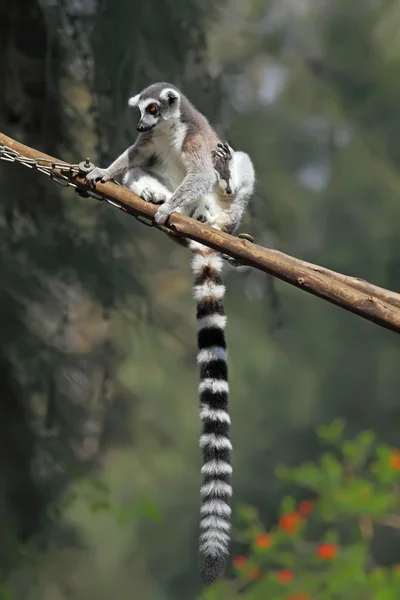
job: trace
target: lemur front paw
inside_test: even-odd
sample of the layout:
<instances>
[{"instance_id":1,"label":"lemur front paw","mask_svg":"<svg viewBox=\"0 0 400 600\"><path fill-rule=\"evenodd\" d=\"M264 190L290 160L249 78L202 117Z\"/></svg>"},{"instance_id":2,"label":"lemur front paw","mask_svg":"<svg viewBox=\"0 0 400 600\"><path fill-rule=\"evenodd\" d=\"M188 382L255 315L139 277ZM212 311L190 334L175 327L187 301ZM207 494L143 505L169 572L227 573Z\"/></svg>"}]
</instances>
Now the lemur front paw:
<instances>
[{"instance_id":1,"label":"lemur front paw","mask_svg":"<svg viewBox=\"0 0 400 600\"><path fill-rule=\"evenodd\" d=\"M163 204L166 200L166 195L160 192L156 192L151 189L152 188L144 188L141 193L140 197L147 202L154 204L159 205Z\"/></svg>"},{"instance_id":2,"label":"lemur front paw","mask_svg":"<svg viewBox=\"0 0 400 600\"><path fill-rule=\"evenodd\" d=\"M232 156L230 148L227 142L221 142L217 144L217 146L218 150L216 152L220 157L226 161L230 161L232 158Z\"/></svg>"},{"instance_id":3,"label":"lemur front paw","mask_svg":"<svg viewBox=\"0 0 400 600\"><path fill-rule=\"evenodd\" d=\"M217 150L212 152L212 157L214 169L216 170L220 178L226 185L224 186L226 194L231 194L232 192L230 185L230 162L232 158L231 150L226 142L222 142L217 144Z\"/></svg>"},{"instance_id":4,"label":"lemur front paw","mask_svg":"<svg viewBox=\"0 0 400 600\"><path fill-rule=\"evenodd\" d=\"M102 169L96 166L93 170L88 173L87 173L85 178L88 184L94 189L98 180L101 180L102 183L104 183L110 179L111 179L111 176L107 173L107 169Z\"/></svg>"},{"instance_id":5,"label":"lemur front paw","mask_svg":"<svg viewBox=\"0 0 400 600\"><path fill-rule=\"evenodd\" d=\"M160 225L164 225L174 210L166 201L165 203L160 206L157 211L155 215L155 219L156 223Z\"/></svg>"}]
</instances>

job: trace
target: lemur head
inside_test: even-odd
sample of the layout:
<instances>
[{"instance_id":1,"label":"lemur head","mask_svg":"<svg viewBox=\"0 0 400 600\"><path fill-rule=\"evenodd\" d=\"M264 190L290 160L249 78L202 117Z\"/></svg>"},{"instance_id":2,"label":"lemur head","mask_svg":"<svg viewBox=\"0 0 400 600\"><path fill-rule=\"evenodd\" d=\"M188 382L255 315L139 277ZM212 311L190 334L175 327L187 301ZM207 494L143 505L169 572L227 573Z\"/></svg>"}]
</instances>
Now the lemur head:
<instances>
[{"instance_id":1,"label":"lemur head","mask_svg":"<svg viewBox=\"0 0 400 600\"><path fill-rule=\"evenodd\" d=\"M155 83L148 87L138 94L129 99L128 104L131 107L138 107L140 111L140 119L136 129L140 132L147 132L152 130L160 123L172 123L179 117L181 96L180 92L173 86L167 83Z\"/></svg>"}]
</instances>

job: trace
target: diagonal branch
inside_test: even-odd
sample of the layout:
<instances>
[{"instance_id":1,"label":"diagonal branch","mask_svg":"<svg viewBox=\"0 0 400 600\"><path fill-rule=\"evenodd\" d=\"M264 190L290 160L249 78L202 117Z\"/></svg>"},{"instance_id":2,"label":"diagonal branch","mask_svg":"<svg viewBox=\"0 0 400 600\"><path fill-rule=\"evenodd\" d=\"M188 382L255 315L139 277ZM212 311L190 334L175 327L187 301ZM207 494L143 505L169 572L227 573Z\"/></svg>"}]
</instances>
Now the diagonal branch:
<instances>
[{"instance_id":1,"label":"diagonal branch","mask_svg":"<svg viewBox=\"0 0 400 600\"><path fill-rule=\"evenodd\" d=\"M292 257L278 251L261 247L248 241L231 236L175 212L169 219L167 227L178 234L204 244L235 259L240 263L260 270L308 292L376 324L396 332L400 333L400 294L383 289L356 278L346 276ZM96 192L128 213L153 222L157 207L143 201L134 193L122 186L108 182L96 184ZM58 163L63 162L22 144L0 133L0 141L10 148L29 158L35 159L46 158ZM73 172L63 171L80 190L88 190L84 177ZM54 169L56 173L61 169Z\"/></svg>"},{"instance_id":2,"label":"diagonal branch","mask_svg":"<svg viewBox=\"0 0 400 600\"><path fill-rule=\"evenodd\" d=\"M398 308L400 308L400 294L383 288L370 283L365 280L335 272L324 267L303 261L299 261L302 265L311 269L312 271L326 275L334 279L339 282L354 288L369 295L373 295L381 300Z\"/></svg>"}]
</instances>

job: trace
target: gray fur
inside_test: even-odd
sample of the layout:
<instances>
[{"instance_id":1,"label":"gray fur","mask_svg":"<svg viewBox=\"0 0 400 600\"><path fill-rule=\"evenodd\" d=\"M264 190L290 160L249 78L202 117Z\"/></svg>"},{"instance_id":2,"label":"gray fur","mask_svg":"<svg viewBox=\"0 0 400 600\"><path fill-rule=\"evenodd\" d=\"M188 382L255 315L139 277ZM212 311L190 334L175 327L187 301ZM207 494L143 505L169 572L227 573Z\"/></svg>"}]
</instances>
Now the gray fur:
<instances>
[{"instance_id":1,"label":"gray fur","mask_svg":"<svg viewBox=\"0 0 400 600\"><path fill-rule=\"evenodd\" d=\"M216 134L206 119L175 86L167 83L155 83L130 100L130 104L139 108L141 114L138 126L141 130L134 145L126 151L105 169L96 168L87 175L86 179L94 187L97 180L105 181L123 176L131 169L138 167L147 168L150 162L154 162L151 170L155 177L166 184L174 193L158 210L155 217L157 224L164 224L172 212L180 208L188 207L192 203L212 190L216 177L211 155L219 140ZM155 117L147 111L150 104L157 104L158 113Z\"/></svg>"},{"instance_id":2,"label":"gray fur","mask_svg":"<svg viewBox=\"0 0 400 600\"><path fill-rule=\"evenodd\" d=\"M140 110L139 128L140 132L134 145L127 150L106 169L96 168L85 177L94 186L97 179L104 181L122 176L122 182L145 200L160 205L154 217L159 227L167 233L172 233L163 226L172 212L176 211L192 217L211 226L231 234L236 232L254 190L255 180L254 168L248 155L220 142L207 120L177 88L167 83L155 83L129 100L129 105ZM229 543L230 511L227 498L220 497L220 490L231 489L223 474L231 471L228 457L204 464L208 481L202 489L203 500L202 533L200 537L200 570L203 581L208 584L221 575L225 566ZM199 309L209 304L208 318L214 319L214 323L209 324L199 321L205 334L207 327L222 328L221 321L226 318L215 307L222 305L222 297L218 296L210 303L210 294L225 291L219 274L224 263L218 253L198 243L176 237L175 242L190 247L193 253L193 271L197 280L200 275L205 281L195 289ZM214 346L202 350L199 345L201 361L219 359L219 355L213 358ZM211 418L207 412L212 411L210 392L206 390L203 406L204 418ZM225 382L222 376L214 382L214 396L220 401L218 394L223 393ZM205 445L215 445L215 439L207 433L202 437ZM214 473L222 465L229 471ZM224 356L225 350L223 345L218 349ZM217 437L222 439L217 425ZM148 111L154 103L154 112ZM228 436L224 441L230 444ZM214 449L218 455L217 444Z\"/></svg>"},{"instance_id":3,"label":"gray fur","mask_svg":"<svg viewBox=\"0 0 400 600\"><path fill-rule=\"evenodd\" d=\"M205 216L202 220L211 226L227 233L232 234L236 232L242 220L254 191L255 181L255 171L250 157L242 151L235 151L226 144L218 144L218 150L213 153L213 164L217 174L217 180L211 193L198 200L196 209L193 214L193 218L199 219L200 215Z\"/></svg>"},{"instance_id":4,"label":"gray fur","mask_svg":"<svg viewBox=\"0 0 400 600\"><path fill-rule=\"evenodd\" d=\"M122 181L141 196L145 186L154 190L154 194L145 193L144 199L160 204L155 219L159 225L164 224L172 212L177 211L191 216L229 233L236 231L253 192L255 179L254 170L250 158L244 152L234 152L226 145L220 144L217 135L207 120L176 87L168 83L162 82L151 85L129 100L130 105L140 110L139 128L146 130L140 132L134 144L123 153L107 169L95 168L85 178L94 187L97 180L105 181L122 177ZM155 117L146 110L152 104L158 105L158 113ZM150 176L155 177L154 182L150 184ZM144 186L143 175L149 184Z\"/></svg>"}]
</instances>

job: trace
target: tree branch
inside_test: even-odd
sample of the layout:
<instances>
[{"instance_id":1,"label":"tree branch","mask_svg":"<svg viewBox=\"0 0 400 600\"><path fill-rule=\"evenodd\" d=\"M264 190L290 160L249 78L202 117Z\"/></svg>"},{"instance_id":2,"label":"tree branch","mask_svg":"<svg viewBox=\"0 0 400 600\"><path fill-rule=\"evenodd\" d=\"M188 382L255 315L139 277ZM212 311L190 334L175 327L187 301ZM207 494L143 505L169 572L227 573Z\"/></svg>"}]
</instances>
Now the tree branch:
<instances>
[{"instance_id":1,"label":"tree branch","mask_svg":"<svg viewBox=\"0 0 400 600\"><path fill-rule=\"evenodd\" d=\"M388 291L356 278L346 276L292 257L276 250L268 249L229 235L177 213L173 213L170 218L166 227L183 236L196 241L234 258L240 263L260 270L308 292L374 323L398 333L400 332L400 294ZM125 187L108 182L103 184L99 182L96 187L96 192L129 213L146 219L152 223L157 207L144 201ZM19 143L0 132L0 141L10 148L29 158L37 159L46 158L58 163L64 162ZM80 190L88 190L84 177L73 173L64 172ZM54 169L56 173L61 169Z\"/></svg>"},{"instance_id":2,"label":"tree branch","mask_svg":"<svg viewBox=\"0 0 400 600\"><path fill-rule=\"evenodd\" d=\"M337 281L354 288L369 295L373 295L381 300L398 308L400 308L400 294L385 289L370 283L362 279L345 275L305 261L299 261L304 266L311 269L313 271L318 272L334 279Z\"/></svg>"}]
</instances>

